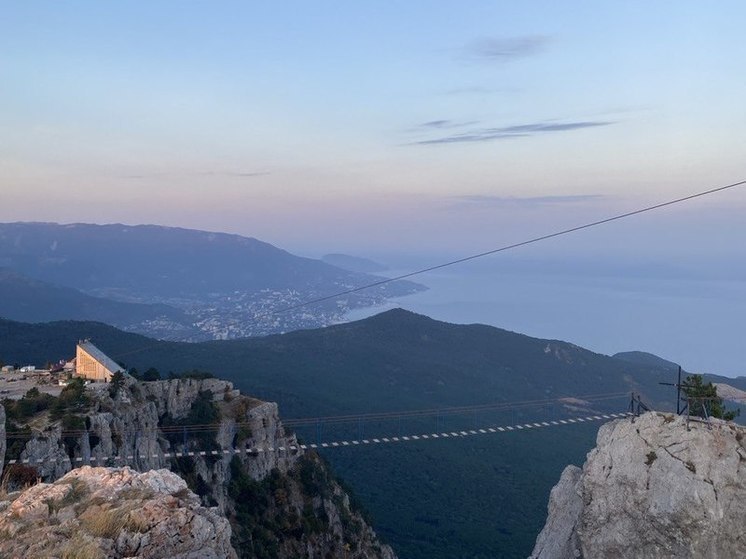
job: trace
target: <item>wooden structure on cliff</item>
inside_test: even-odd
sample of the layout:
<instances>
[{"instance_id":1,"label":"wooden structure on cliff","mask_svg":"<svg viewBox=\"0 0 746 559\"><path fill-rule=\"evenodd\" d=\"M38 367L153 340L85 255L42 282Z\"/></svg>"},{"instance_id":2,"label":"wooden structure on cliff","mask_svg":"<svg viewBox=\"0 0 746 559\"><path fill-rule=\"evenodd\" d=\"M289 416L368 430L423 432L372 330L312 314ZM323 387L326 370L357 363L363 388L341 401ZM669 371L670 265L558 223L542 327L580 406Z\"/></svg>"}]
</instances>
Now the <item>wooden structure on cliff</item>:
<instances>
[{"instance_id":1,"label":"wooden structure on cliff","mask_svg":"<svg viewBox=\"0 0 746 559\"><path fill-rule=\"evenodd\" d=\"M90 380L104 382L109 382L114 374L119 371L123 371L123 368L106 355L89 340L82 340L77 344L76 355L76 368L75 375Z\"/></svg>"}]
</instances>

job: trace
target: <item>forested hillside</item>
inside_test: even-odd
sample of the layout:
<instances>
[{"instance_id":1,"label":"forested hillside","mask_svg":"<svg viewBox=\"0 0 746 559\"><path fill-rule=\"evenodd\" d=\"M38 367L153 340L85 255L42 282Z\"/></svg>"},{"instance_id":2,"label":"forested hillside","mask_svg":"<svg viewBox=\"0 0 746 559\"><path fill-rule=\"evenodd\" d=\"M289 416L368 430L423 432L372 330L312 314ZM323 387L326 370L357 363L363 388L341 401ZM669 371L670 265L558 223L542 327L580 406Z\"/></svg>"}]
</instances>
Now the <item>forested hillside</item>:
<instances>
[{"instance_id":1,"label":"forested hillside","mask_svg":"<svg viewBox=\"0 0 746 559\"><path fill-rule=\"evenodd\" d=\"M447 324L397 309L355 323L264 338L190 344L153 341L98 324L68 322L37 326L0 321L0 359L32 362L69 354L79 337L89 337L112 357L140 370L155 366L164 374L194 369L207 370L232 381L245 393L279 402L283 419L350 413L388 412L580 396L589 394L638 392L655 408L672 408L675 392L657 383L674 379L669 369L626 362L559 341L541 340L487 326ZM567 463L581 464L594 442L597 425L585 424L456 440L421 442L370 448L329 450L326 455L340 475L351 484L373 516L376 529L405 557L526 557L544 521L549 490ZM504 411L458 414L338 426L322 425L321 437L392 432L427 432L434 429L509 423L513 420L559 418L580 410L625 411L629 399L624 396L612 400L573 405L545 404ZM297 429L300 436L311 442L318 434L316 425ZM742 380L725 379L735 385Z\"/></svg>"}]
</instances>

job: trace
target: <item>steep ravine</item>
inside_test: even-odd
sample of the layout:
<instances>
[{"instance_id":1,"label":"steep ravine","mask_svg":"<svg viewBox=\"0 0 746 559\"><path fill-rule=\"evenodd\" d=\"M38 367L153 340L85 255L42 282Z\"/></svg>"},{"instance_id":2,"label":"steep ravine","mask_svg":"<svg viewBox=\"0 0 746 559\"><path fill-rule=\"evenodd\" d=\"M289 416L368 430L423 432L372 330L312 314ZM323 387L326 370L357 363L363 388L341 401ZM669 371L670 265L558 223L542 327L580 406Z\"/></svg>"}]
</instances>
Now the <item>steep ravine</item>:
<instances>
[{"instance_id":1,"label":"steep ravine","mask_svg":"<svg viewBox=\"0 0 746 559\"><path fill-rule=\"evenodd\" d=\"M168 469L182 477L204 506L231 521L233 547L239 557L307 557L394 558L392 550L381 542L317 455L300 450L295 436L284 431L276 405L242 395L228 382L212 378L138 382L128 377L114 395L109 384L94 384L85 389L83 396L55 414L51 407L19 420L16 413L9 413L6 438L6 422L0 421L0 452L6 462L11 459L28 460L28 466L6 466L7 488L35 476L47 483L55 482L80 464L111 467L129 466L138 471ZM163 457L168 452L208 449L208 454L177 458ZM258 453L244 452L249 448L285 449ZM205 424L219 424L218 429L201 429ZM0 420L4 411L0 405Z\"/></svg>"},{"instance_id":2,"label":"steep ravine","mask_svg":"<svg viewBox=\"0 0 746 559\"><path fill-rule=\"evenodd\" d=\"M559 559L605 557L636 558L705 557L711 559L723 559L746 556L746 428L713 419L711 424L690 421L688 430L686 419L676 415L649 412L634 420L626 419L610 422L599 429L596 448L590 452L582 469L568 465L551 493L546 525L538 537L531 559Z\"/></svg>"}]
</instances>

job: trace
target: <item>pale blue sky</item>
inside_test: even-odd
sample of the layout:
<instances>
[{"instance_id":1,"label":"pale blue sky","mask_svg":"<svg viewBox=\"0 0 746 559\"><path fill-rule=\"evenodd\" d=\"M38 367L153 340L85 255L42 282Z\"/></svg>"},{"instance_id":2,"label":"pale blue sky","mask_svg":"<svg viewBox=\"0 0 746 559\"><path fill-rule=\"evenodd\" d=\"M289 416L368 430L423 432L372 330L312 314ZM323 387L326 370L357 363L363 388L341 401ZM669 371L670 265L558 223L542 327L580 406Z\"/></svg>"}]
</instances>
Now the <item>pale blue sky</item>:
<instances>
[{"instance_id":1,"label":"pale blue sky","mask_svg":"<svg viewBox=\"0 0 746 559\"><path fill-rule=\"evenodd\" d=\"M125 2L4 2L0 24L0 220L27 220L151 222L230 231L256 236L299 251L373 249L375 244L429 250L444 246L455 251L472 246L475 235L494 232L494 223L517 236L534 230L526 222L560 225L742 178L745 145L746 43L741 27L746 11L743 2L503 2ZM732 193L720 204L742 206L746 196ZM519 205L505 198L528 198Z\"/></svg>"},{"instance_id":2,"label":"pale blue sky","mask_svg":"<svg viewBox=\"0 0 746 559\"><path fill-rule=\"evenodd\" d=\"M452 255L462 256L746 178L746 33L746 4L740 1L574 2L247 2L203 1L53 2L0 0L0 220L154 223L240 233L263 239L300 254L316 256L335 251L378 257L407 271ZM514 313L474 314L463 317L581 342L603 350L648 349L708 370L742 373L739 337L746 312L726 283L746 281L746 188L549 242L485 264L501 274L504 267L575 274L583 282L627 281L620 304L570 299L547 275ZM649 294L649 282L663 278L662 290L680 280L696 287L687 301L666 306L667 298ZM613 318L629 315L628 299L660 337Z\"/></svg>"}]
</instances>

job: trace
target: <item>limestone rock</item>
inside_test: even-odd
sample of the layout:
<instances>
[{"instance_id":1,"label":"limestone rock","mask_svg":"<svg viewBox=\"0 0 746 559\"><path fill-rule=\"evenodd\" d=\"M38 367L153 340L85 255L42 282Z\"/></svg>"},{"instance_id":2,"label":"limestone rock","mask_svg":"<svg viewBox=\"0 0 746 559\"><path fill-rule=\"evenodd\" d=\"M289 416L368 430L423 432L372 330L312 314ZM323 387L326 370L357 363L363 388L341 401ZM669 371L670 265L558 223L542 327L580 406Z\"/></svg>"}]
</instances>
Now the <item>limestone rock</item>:
<instances>
[{"instance_id":1,"label":"limestone rock","mask_svg":"<svg viewBox=\"0 0 746 559\"><path fill-rule=\"evenodd\" d=\"M395 557L390 547L381 545L373 531L349 504L349 499L335 481L328 483L332 501L309 493L299 481L301 468L313 461L323 472L326 468L317 457L308 456L300 447L295 436L286 432L279 417L277 405L241 395L230 382L214 379L175 379L164 381L138 382L128 376L113 398L106 384L93 384L88 387L89 409L74 412L87 426L73 437L64 433L59 421L50 421L43 431L34 433L20 453L9 458L25 460L35 469L41 479L57 487L59 478L74 480L78 474L73 468L86 464L98 466L130 466L134 470L118 469L110 471L145 471L137 483L156 494L181 492L187 486L179 480L181 489L162 483L177 483L158 474L164 467L180 474L200 496L197 504L214 507L215 513L236 522L236 501L229 488L238 462L238 470L265 489L270 489L278 480L288 488L282 495L271 489L266 492L267 509L260 521L270 528L297 523L294 535L263 529L268 538L280 539L280 559L300 556L318 558L339 556L343 551L351 559L374 558L391 559ZM163 428L188 417L195 403L207 391L221 417L214 430L207 433L184 426L186 445L178 423L176 431ZM140 536L130 532L110 550L136 548L160 535L149 528ZM144 504L139 512L128 513L145 527L161 505ZM102 469L85 467L86 480L100 484L102 475L113 482L117 475ZM251 540L253 527L234 524L236 541ZM311 535L302 530L304 514L316 516L319 521ZM52 522L63 523L71 519L73 509L68 508L50 518ZM174 459L173 452L206 450L212 452ZM105 545L82 534L83 544ZM189 536L177 530L171 534L178 542ZM5 514L11 505L0 502L0 514ZM94 507L83 519L101 512ZM342 549L343 541L350 541L350 550ZM205 533L212 533L213 528L205 524ZM117 483L130 483L126 475ZM45 514L43 505L35 514ZM28 557L45 556L29 552ZM6 438L0 435L0 445Z\"/></svg>"},{"instance_id":2,"label":"limestone rock","mask_svg":"<svg viewBox=\"0 0 746 559\"><path fill-rule=\"evenodd\" d=\"M140 474L129 468L93 468L85 466L74 470L52 484L39 484L21 493L0 516L0 532L9 536L0 540L0 556L29 557L85 557L118 558L125 557L143 559L166 557L177 559L212 559L237 557L230 543L231 533L230 523L215 510L201 506L199 498L189 491L184 480L166 470L153 470Z\"/></svg>"},{"instance_id":3,"label":"limestone rock","mask_svg":"<svg viewBox=\"0 0 746 559\"><path fill-rule=\"evenodd\" d=\"M710 425L692 422L688 431L685 418L673 415L650 412L634 420L624 419L608 423L599 430L596 448L590 452L580 475L574 467L567 468L551 496L547 523L538 538L532 557L538 559L584 557L667 557L706 557L714 559L746 556L746 506L746 431L742 427L715 420Z\"/></svg>"},{"instance_id":4,"label":"limestone rock","mask_svg":"<svg viewBox=\"0 0 746 559\"><path fill-rule=\"evenodd\" d=\"M551 491L548 509L549 513L546 525L539 535L532 556L546 558L554 558L577 557L579 553L579 542L576 530L583 508L583 501L579 488L582 472L580 468L571 465L564 470L558 483Z\"/></svg>"},{"instance_id":5,"label":"limestone rock","mask_svg":"<svg viewBox=\"0 0 746 559\"><path fill-rule=\"evenodd\" d=\"M6 446L6 429L5 425L6 417L4 407L0 404L0 476L2 476L5 456Z\"/></svg>"}]
</instances>

